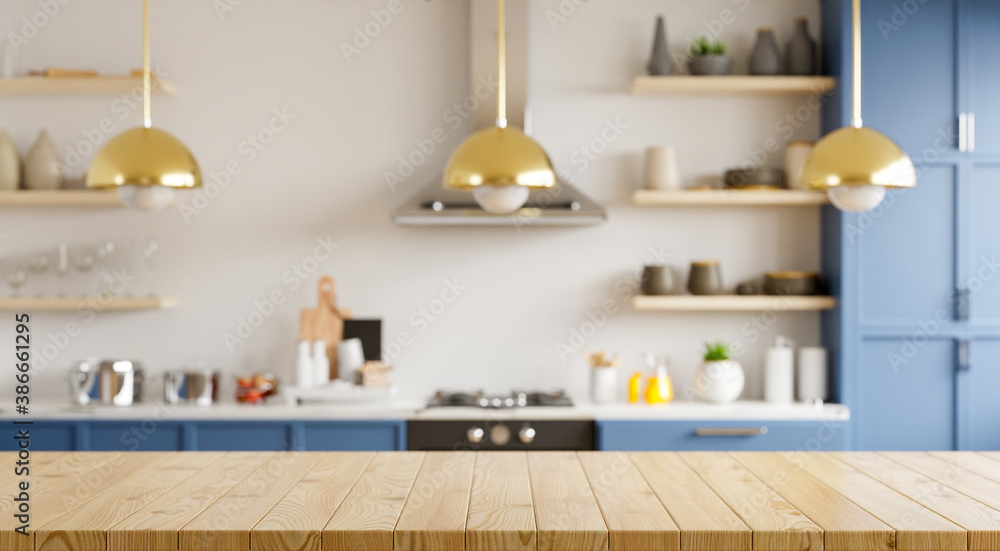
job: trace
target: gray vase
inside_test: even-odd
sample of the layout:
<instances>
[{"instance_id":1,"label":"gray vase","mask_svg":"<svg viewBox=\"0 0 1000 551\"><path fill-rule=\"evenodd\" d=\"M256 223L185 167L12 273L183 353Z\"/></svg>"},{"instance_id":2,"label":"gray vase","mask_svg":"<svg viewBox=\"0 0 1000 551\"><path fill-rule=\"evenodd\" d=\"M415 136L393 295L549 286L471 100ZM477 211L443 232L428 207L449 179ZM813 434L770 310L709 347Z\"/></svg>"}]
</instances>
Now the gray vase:
<instances>
[{"instance_id":1,"label":"gray vase","mask_svg":"<svg viewBox=\"0 0 1000 551\"><path fill-rule=\"evenodd\" d=\"M24 165L24 179L26 189L35 190L54 190L61 187L63 178L62 162L58 151L45 130L42 130L38 138L26 157Z\"/></svg>"},{"instance_id":2,"label":"gray vase","mask_svg":"<svg viewBox=\"0 0 1000 551\"><path fill-rule=\"evenodd\" d=\"M666 76L672 74L673 70L673 66L670 58L669 45L666 37L665 22L663 16L658 16L656 22L652 52L647 65L647 71L650 76Z\"/></svg>"},{"instance_id":3,"label":"gray vase","mask_svg":"<svg viewBox=\"0 0 1000 551\"><path fill-rule=\"evenodd\" d=\"M654 296L671 295L675 292L675 284L673 271L670 266L652 265L644 266L641 285L641 289L644 295Z\"/></svg>"},{"instance_id":4,"label":"gray vase","mask_svg":"<svg viewBox=\"0 0 1000 551\"><path fill-rule=\"evenodd\" d=\"M692 262L688 282L688 290L695 295L716 295L722 293L722 281L718 261L696 261Z\"/></svg>"},{"instance_id":5,"label":"gray vase","mask_svg":"<svg viewBox=\"0 0 1000 551\"><path fill-rule=\"evenodd\" d=\"M749 62L749 73L752 75L778 75L781 71L781 58L779 49L772 30L767 27L760 27L758 31L756 42L752 51Z\"/></svg>"},{"instance_id":6,"label":"gray vase","mask_svg":"<svg viewBox=\"0 0 1000 551\"><path fill-rule=\"evenodd\" d=\"M818 74L817 51L817 45L814 39L809 35L808 21L804 16L796 19L796 31L786 48L788 75L796 75L805 76Z\"/></svg>"},{"instance_id":7,"label":"gray vase","mask_svg":"<svg viewBox=\"0 0 1000 551\"><path fill-rule=\"evenodd\" d=\"M688 61L689 72L693 75L700 76L720 76L727 75L731 72L733 60L731 56L721 55L708 55L694 58Z\"/></svg>"}]
</instances>

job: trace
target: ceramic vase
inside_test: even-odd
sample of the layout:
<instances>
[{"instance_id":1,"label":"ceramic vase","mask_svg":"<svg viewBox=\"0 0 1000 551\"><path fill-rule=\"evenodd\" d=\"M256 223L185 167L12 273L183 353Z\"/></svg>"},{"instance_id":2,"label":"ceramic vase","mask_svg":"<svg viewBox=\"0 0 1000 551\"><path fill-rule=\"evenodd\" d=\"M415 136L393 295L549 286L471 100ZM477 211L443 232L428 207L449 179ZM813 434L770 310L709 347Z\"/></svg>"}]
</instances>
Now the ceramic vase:
<instances>
[{"instance_id":1,"label":"ceramic vase","mask_svg":"<svg viewBox=\"0 0 1000 551\"><path fill-rule=\"evenodd\" d=\"M673 70L673 66L670 58L668 41L666 37L665 22L664 17L658 16L656 22L653 46L651 55L647 65L647 71L650 76L666 76L672 74Z\"/></svg>"},{"instance_id":2,"label":"ceramic vase","mask_svg":"<svg viewBox=\"0 0 1000 551\"><path fill-rule=\"evenodd\" d=\"M792 38L787 44L786 51L788 75L805 76L818 74L817 51L817 45L814 39L809 35L808 21L804 16L796 19L796 31Z\"/></svg>"},{"instance_id":3,"label":"ceramic vase","mask_svg":"<svg viewBox=\"0 0 1000 551\"><path fill-rule=\"evenodd\" d=\"M63 180L62 167L62 162L57 149L49 137L46 131L42 130L38 138L26 157L24 170L25 178L25 188L33 190L52 190L60 188Z\"/></svg>"},{"instance_id":4,"label":"ceramic vase","mask_svg":"<svg viewBox=\"0 0 1000 551\"><path fill-rule=\"evenodd\" d=\"M781 70L781 59L779 50L772 29L763 27L758 30L757 38L749 61L749 71L751 75L778 75Z\"/></svg>"},{"instance_id":5,"label":"ceramic vase","mask_svg":"<svg viewBox=\"0 0 1000 551\"><path fill-rule=\"evenodd\" d=\"M695 261L691 265L688 282L688 290L695 295L716 295L722 293L722 282L719 264L717 261Z\"/></svg>"},{"instance_id":6,"label":"ceramic vase","mask_svg":"<svg viewBox=\"0 0 1000 551\"><path fill-rule=\"evenodd\" d=\"M5 191L11 191L16 190L19 186L21 178L21 161L19 153L5 129L0 135L0 190Z\"/></svg>"},{"instance_id":7,"label":"ceramic vase","mask_svg":"<svg viewBox=\"0 0 1000 551\"><path fill-rule=\"evenodd\" d=\"M732 68L733 60L731 56L725 55L707 55L694 58L688 61L689 72L693 75L698 76L722 76L730 74Z\"/></svg>"},{"instance_id":8,"label":"ceramic vase","mask_svg":"<svg viewBox=\"0 0 1000 551\"><path fill-rule=\"evenodd\" d=\"M723 360L721 361L707 361L703 363L695 370L693 380L695 392L700 399L713 403L730 403L738 399L743 390L745 383L745 375L739 363L732 360Z\"/></svg>"},{"instance_id":9,"label":"ceramic vase","mask_svg":"<svg viewBox=\"0 0 1000 551\"><path fill-rule=\"evenodd\" d=\"M641 289L644 295L655 296L670 295L674 293L675 285L673 270L669 266L655 265L644 266L642 278Z\"/></svg>"}]
</instances>

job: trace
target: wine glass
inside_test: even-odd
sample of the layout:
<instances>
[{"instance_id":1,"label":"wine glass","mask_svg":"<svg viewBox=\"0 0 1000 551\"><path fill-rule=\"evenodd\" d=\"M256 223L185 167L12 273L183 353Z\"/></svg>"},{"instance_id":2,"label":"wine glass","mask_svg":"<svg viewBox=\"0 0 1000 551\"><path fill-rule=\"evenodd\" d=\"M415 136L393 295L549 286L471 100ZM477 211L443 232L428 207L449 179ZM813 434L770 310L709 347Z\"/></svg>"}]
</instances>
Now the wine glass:
<instances>
[{"instance_id":1,"label":"wine glass","mask_svg":"<svg viewBox=\"0 0 1000 551\"><path fill-rule=\"evenodd\" d=\"M146 237L142 244L142 258L146 268L147 284L150 290L149 293L150 296L157 296L153 286L153 275L157 266L160 249L158 240L152 237Z\"/></svg>"},{"instance_id":2,"label":"wine glass","mask_svg":"<svg viewBox=\"0 0 1000 551\"><path fill-rule=\"evenodd\" d=\"M44 280L43 276L48 272L51 262L50 256L47 251L40 251L29 254L27 262L27 268L39 283L36 295L42 295L44 290L41 284Z\"/></svg>"},{"instance_id":3,"label":"wine glass","mask_svg":"<svg viewBox=\"0 0 1000 551\"><path fill-rule=\"evenodd\" d=\"M26 265L23 259L15 258L4 261L4 277L7 284L11 289L13 296L21 296L20 291L27 282L28 276Z\"/></svg>"},{"instance_id":4,"label":"wine glass","mask_svg":"<svg viewBox=\"0 0 1000 551\"><path fill-rule=\"evenodd\" d=\"M69 254L69 246L65 243L59 243L56 248L54 262L52 269L57 281L57 295L61 297L66 295L64 282L71 269Z\"/></svg>"},{"instance_id":5,"label":"wine glass","mask_svg":"<svg viewBox=\"0 0 1000 551\"><path fill-rule=\"evenodd\" d=\"M97 247L93 245L80 245L75 247L70 256L73 270L77 273L81 275L84 280L89 280L88 276L94 268L96 264L97 251ZM82 287L90 287L86 283Z\"/></svg>"}]
</instances>

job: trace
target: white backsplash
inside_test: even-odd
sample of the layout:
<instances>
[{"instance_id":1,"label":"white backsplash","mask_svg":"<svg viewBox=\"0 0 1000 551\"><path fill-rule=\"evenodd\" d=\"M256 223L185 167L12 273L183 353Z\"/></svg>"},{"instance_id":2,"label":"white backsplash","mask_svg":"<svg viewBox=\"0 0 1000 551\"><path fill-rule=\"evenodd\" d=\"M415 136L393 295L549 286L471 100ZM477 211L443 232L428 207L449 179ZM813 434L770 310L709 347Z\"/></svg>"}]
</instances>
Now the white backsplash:
<instances>
[{"instance_id":1,"label":"white backsplash","mask_svg":"<svg viewBox=\"0 0 1000 551\"><path fill-rule=\"evenodd\" d=\"M142 359L153 374L197 357L231 374L265 371L291 378L300 308L314 306L316 274L329 272L337 279L339 303L359 317L381 317L403 395L424 395L436 387L479 387L495 391L518 387L566 387L579 398L586 395L589 373L581 350L610 349L625 358L623 381L647 349L669 355L681 395L705 340L728 339L743 343L748 385L745 397L760 397L760 368L765 348L780 333L803 345L819 344L818 314L784 314L762 321L743 314L635 313L627 306L639 269L648 259L665 258L684 274L691 259L719 258L727 286L772 269L819 269L820 216L814 208L655 209L630 207L627 199L641 180L642 152L650 144L676 144L686 185L704 182L749 159L770 140L816 138L819 112L801 111L802 97L636 97L626 94L632 78L641 73L650 49L655 14L665 14L672 48L682 50L687 38L732 16L725 32L742 72L756 26L773 26L782 44L790 36L795 16L807 15L818 39L818 1L532 0L530 91L534 135L582 190L608 207L609 223L588 228L399 228L388 217L405 195L435 177L471 126L452 106L470 95L466 0L402 0L402 11L379 23L389 0L247 0L241 3L171 0L152 3L152 64L180 88L178 97L154 97L153 124L179 136L196 154L208 181L229 181L208 200L184 199L185 208L152 215L109 209L7 209L0 220L2 254L63 241L78 242L113 235L158 236L163 250L154 281L160 292L180 299L174 310L130 313L100 313L91 321L77 313L36 312L32 321L36 357L48 343L56 355L35 379L35 393L58 398L65 395L64 368L77 357L116 356ZM140 65L141 8L131 0L92 0L68 3L18 49L18 71L56 65L122 73ZM139 111L113 98L3 98L0 119L24 153L44 126L62 151L94 135L100 140L140 122ZM40 8L36 0L5 0L0 31L19 33ZM259 308L270 314L239 343L233 344L241 320ZM418 164L394 191L385 180L411 154ZM379 36L348 47L367 24ZM336 245L331 260L319 260L323 239ZM272 125L282 130L262 133L260 150L247 138ZM12 313L0 339L13 347ZM72 322L80 334L63 340L59 335ZM319 267L302 280L295 267ZM285 298L272 309L263 303L273 295ZM781 151L764 163L781 167ZM82 174L92 153L76 164ZM800 128L785 126L789 115Z\"/></svg>"}]
</instances>

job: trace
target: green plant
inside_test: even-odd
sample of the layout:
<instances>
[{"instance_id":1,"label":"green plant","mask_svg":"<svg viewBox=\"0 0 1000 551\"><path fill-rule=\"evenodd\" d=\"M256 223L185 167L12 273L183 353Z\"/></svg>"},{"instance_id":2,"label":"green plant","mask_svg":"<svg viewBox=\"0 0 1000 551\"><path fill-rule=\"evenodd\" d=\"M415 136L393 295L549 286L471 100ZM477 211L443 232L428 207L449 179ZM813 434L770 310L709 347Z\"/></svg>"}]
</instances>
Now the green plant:
<instances>
[{"instance_id":1,"label":"green plant","mask_svg":"<svg viewBox=\"0 0 1000 551\"><path fill-rule=\"evenodd\" d=\"M704 357L705 361L725 361L731 359L731 349L729 344L721 341L710 343L705 343L705 352Z\"/></svg>"},{"instance_id":2,"label":"green plant","mask_svg":"<svg viewBox=\"0 0 1000 551\"><path fill-rule=\"evenodd\" d=\"M691 40L689 47L689 55L693 58L712 55L723 56L728 54L728 47L726 43L721 40L712 41L706 36L703 35Z\"/></svg>"}]
</instances>

